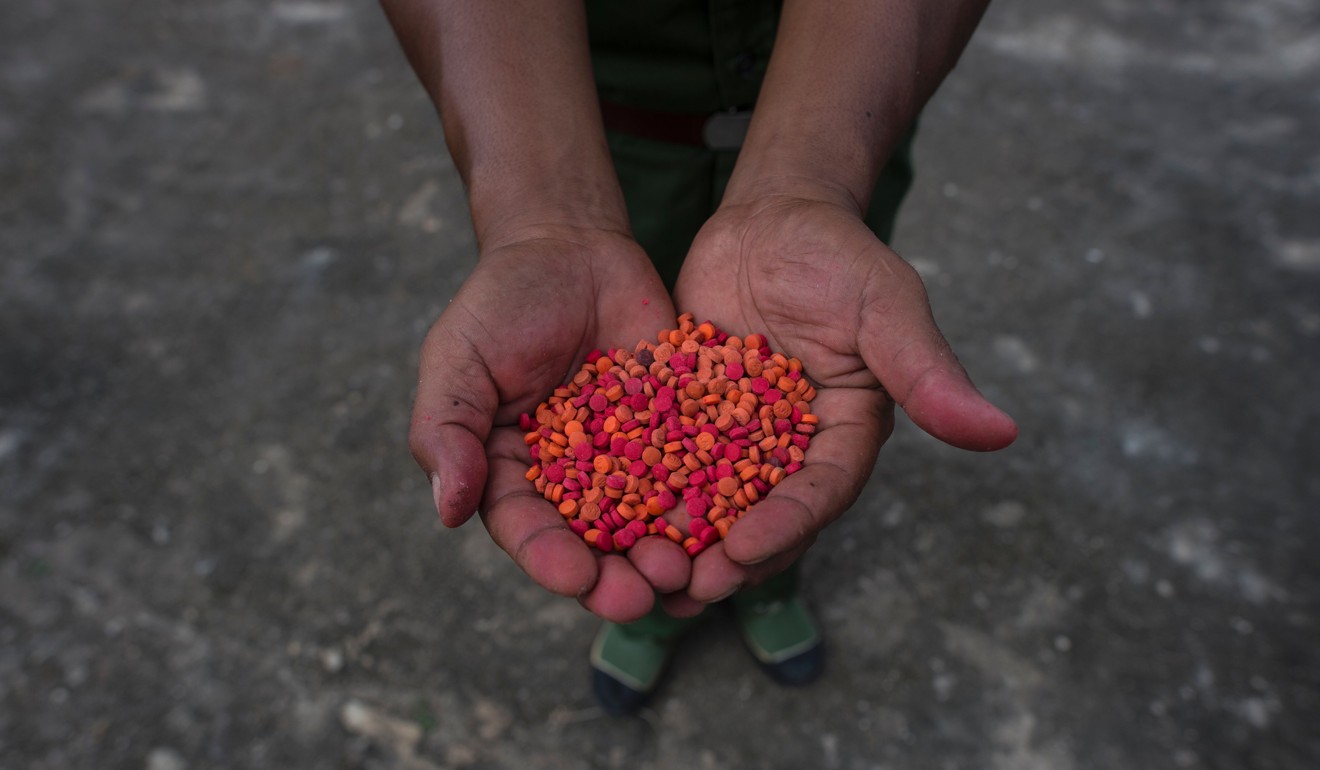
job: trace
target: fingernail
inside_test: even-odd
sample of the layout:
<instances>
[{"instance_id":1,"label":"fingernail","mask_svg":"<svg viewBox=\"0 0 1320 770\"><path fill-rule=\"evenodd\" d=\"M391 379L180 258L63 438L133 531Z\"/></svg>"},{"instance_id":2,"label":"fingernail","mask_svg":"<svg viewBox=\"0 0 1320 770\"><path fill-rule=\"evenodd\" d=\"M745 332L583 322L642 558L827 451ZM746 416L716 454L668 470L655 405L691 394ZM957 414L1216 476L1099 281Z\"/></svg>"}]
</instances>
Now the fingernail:
<instances>
[{"instance_id":1,"label":"fingernail","mask_svg":"<svg viewBox=\"0 0 1320 770\"><path fill-rule=\"evenodd\" d=\"M440 476L438 472L433 472L430 475L434 503L438 515L442 514L442 503L444 491Z\"/></svg>"}]
</instances>

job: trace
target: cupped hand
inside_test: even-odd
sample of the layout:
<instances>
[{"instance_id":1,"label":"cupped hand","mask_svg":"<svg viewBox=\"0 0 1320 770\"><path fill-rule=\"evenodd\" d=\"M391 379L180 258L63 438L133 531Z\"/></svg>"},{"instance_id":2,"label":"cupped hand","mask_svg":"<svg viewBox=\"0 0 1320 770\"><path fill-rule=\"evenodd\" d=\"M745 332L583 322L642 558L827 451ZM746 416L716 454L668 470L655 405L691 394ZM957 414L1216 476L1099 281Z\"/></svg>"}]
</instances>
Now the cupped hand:
<instances>
[{"instance_id":1,"label":"cupped hand","mask_svg":"<svg viewBox=\"0 0 1320 770\"><path fill-rule=\"evenodd\" d=\"M685 598L670 599L676 608L711 601L785 569L811 545L819 531L843 513L859 495L894 424L895 402L922 430L954 446L975 451L997 450L1013 442L1018 431L1013 421L979 394L936 326L922 281L913 269L869 230L853 206L828 195L772 194L743 203L724 205L699 233L681 272L674 297L679 308L714 322L730 334L762 333L775 350L800 359L818 394L811 406L821 420L802 469L786 478L732 529L727 538L696 558Z\"/></svg>"},{"instance_id":2,"label":"cupped hand","mask_svg":"<svg viewBox=\"0 0 1320 770\"><path fill-rule=\"evenodd\" d=\"M537 227L484 246L478 266L431 329L422 345L418 386L410 432L412 454L430 479L440 521L451 528L463 524L477 509L492 538L536 583L557 594L576 597L591 611L609 620L630 621L649 611L656 592L673 592L687 585L691 562L679 546L663 538L645 538L625 556L599 553L571 532L554 506L539 495L524 476L531 461L517 421L520 413L531 412L570 376L591 348L631 347L673 323L675 315L669 296L646 256L630 237L614 232L567 227Z\"/></svg>"}]
</instances>

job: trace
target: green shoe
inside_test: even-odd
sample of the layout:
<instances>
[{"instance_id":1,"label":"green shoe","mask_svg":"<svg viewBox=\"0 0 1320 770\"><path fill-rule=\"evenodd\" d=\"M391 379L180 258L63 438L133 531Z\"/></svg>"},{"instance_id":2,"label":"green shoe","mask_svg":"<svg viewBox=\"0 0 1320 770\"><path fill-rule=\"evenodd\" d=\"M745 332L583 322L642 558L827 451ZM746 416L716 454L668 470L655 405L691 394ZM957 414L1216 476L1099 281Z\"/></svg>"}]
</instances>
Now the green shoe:
<instances>
[{"instance_id":1,"label":"green shoe","mask_svg":"<svg viewBox=\"0 0 1320 770\"><path fill-rule=\"evenodd\" d=\"M746 645L769 676L781 685L800 686L808 684L819 677L823 669L824 659L822 638L810 612L800 597L795 595L773 599L735 596L729 601Z\"/></svg>"},{"instance_id":2,"label":"green shoe","mask_svg":"<svg viewBox=\"0 0 1320 770\"><path fill-rule=\"evenodd\" d=\"M682 633L695 624L700 617L677 619L666 615L658 606L651 614L634 623L623 625L604 622L593 642L590 653L593 691L602 708L611 715L626 715L636 712L657 688L672 656L673 651Z\"/></svg>"}]
</instances>

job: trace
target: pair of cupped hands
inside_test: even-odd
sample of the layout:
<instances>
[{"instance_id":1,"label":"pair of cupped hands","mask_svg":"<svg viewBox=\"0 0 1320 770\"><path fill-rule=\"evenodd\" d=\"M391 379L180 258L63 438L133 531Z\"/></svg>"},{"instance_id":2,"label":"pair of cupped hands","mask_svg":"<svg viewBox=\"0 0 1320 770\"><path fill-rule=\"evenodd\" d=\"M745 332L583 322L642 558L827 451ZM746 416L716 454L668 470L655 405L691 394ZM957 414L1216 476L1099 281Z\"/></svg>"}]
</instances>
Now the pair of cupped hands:
<instances>
[{"instance_id":1,"label":"pair of cupped hands","mask_svg":"<svg viewBox=\"0 0 1320 770\"><path fill-rule=\"evenodd\" d=\"M645 615L657 600L674 616L685 616L789 567L858 498L893 427L895 403L924 431L956 447L984 452L1008 446L1018 434L1014 422L979 394L936 326L922 281L909 265L870 231L854 206L813 198L773 194L748 203L721 206L695 238L671 298L647 256L627 232L554 222L521 225L482 240L479 264L425 338L410 437L411 452L430 479L439 516L446 527L460 526L477 512L492 538L534 581L553 593L572 597L604 619L625 623ZM821 419L803 468L775 487L722 540L693 559L666 537L643 538L625 554L598 552L572 532L554 506L539 495L524 475L531 461L518 423L571 374L589 350L633 346L675 325L676 310L691 312L732 334L761 333L773 349L798 358L818 391L812 409Z\"/></svg>"}]
</instances>

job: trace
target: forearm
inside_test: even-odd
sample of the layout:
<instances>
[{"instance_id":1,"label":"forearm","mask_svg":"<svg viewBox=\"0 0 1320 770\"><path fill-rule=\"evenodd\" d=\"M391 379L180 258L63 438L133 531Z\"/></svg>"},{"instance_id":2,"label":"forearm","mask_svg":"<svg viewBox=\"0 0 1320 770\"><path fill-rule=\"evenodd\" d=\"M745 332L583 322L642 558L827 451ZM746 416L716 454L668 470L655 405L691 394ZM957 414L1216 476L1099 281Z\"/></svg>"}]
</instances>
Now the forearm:
<instances>
[{"instance_id":1,"label":"forearm","mask_svg":"<svg viewBox=\"0 0 1320 770\"><path fill-rule=\"evenodd\" d=\"M915 117L956 62L989 0L834 0L828 3L787 0L769 69L756 106L755 114L724 201L731 204L752 201L768 190L791 189L797 185L816 187L864 212L879 172Z\"/></svg>"},{"instance_id":2,"label":"forearm","mask_svg":"<svg viewBox=\"0 0 1320 770\"><path fill-rule=\"evenodd\" d=\"M580 0L380 0L411 63L439 110L451 155L466 184L479 244L532 225L551 224L627 231L626 211L606 146L590 65L584 11Z\"/></svg>"}]
</instances>

